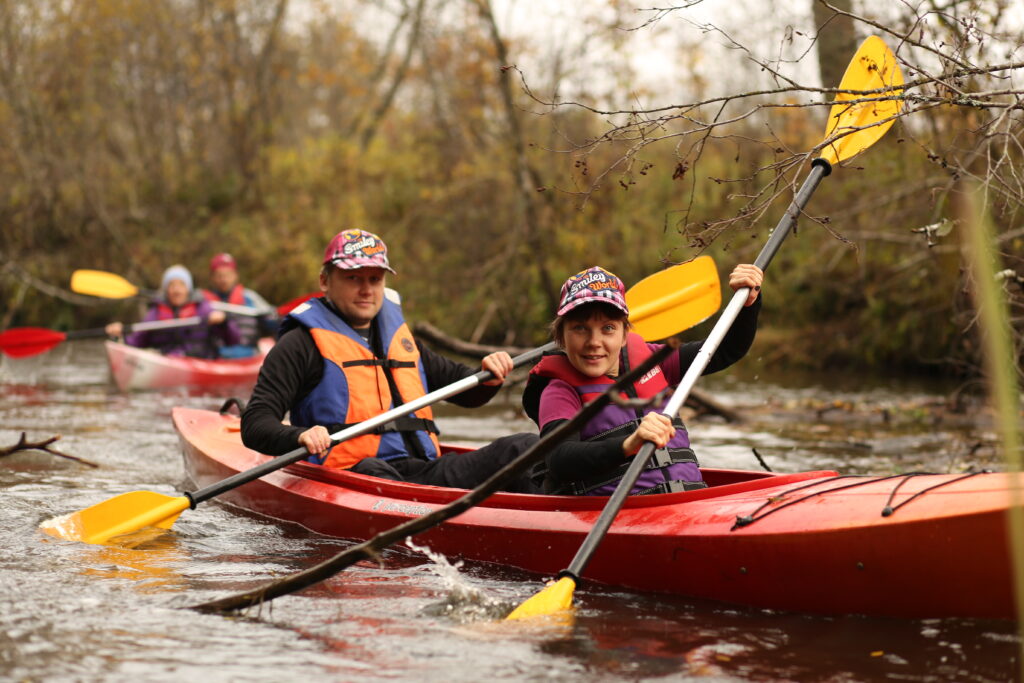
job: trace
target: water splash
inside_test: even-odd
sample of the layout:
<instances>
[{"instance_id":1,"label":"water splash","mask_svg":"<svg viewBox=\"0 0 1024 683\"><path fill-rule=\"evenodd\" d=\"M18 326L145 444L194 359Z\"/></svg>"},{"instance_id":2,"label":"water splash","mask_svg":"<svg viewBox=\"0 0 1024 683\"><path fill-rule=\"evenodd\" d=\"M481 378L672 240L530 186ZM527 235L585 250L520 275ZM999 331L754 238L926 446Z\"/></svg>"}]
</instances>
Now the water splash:
<instances>
[{"instance_id":1,"label":"water splash","mask_svg":"<svg viewBox=\"0 0 1024 683\"><path fill-rule=\"evenodd\" d=\"M487 594L465 580L459 571L464 564L461 560L453 564L444 556L425 547L416 545L411 539L406 539L406 546L413 550L426 556L432 562L425 566L442 580L446 593L445 600L427 606L423 611L429 616L449 618L461 624L483 621L490 621L503 619L515 605Z\"/></svg>"}]
</instances>

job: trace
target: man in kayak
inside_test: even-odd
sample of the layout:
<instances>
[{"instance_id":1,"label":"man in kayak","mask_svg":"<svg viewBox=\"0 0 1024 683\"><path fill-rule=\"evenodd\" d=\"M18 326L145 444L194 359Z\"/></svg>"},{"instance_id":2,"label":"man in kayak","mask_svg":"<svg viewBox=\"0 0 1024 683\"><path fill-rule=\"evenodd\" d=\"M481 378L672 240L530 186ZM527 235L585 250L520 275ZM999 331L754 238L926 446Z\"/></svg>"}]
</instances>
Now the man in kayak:
<instances>
[{"instance_id":1,"label":"man in kayak","mask_svg":"<svg viewBox=\"0 0 1024 683\"><path fill-rule=\"evenodd\" d=\"M272 307L256 292L241 285L235 259L229 253L218 253L211 259L209 267L211 288L202 289L202 295L207 301L223 303L252 308L254 315L241 314L232 316L238 328L241 338L238 344L220 347L220 358L244 358L258 355L258 339L263 336L272 336L277 332L278 320L276 310Z\"/></svg>"},{"instance_id":2,"label":"man in kayak","mask_svg":"<svg viewBox=\"0 0 1024 683\"><path fill-rule=\"evenodd\" d=\"M131 332L123 339L128 345L143 348L153 348L168 356L184 356L210 359L219 357L219 348L239 343L240 337L237 327L223 312L214 310L208 302L193 300L193 280L189 271L182 265L174 265L166 269L162 277L159 297L151 303L143 322L198 317L196 324L181 327L135 332ZM105 329L108 335L116 339L123 335L124 327L121 322L108 323Z\"/></svg>"},{"instance_id":3,"label":"man in kayak","mask_svg":"<svg viewBox=\"0 0 1024 683\"><path fill-rule=\"evenodd\" d=\"M646 343L639 335L630 332L624 284L617 276L597 266L571 276L563 285L552 334L561 351L544 357L532 370L522 399L525 412L537 423L543 435L563 424L631 367L636 367L663 345ZM544 492L581 495L610 495L645 441L652 441L658 449L630 493L635 494L679 491L705 487L685 427L677 415L671 419L657 411L661 407L629 408L610 404L547 455L543 486ZM763 274L755 265L743 264L736 267L728 280L733 291L750 286L750 297L710 361L703 374L719 371L745 356L754 340L761 303L760 290ZM679 383L703 342L688 342L626 391L630 398L648 399Z\"/></svg>"},{"instance_id":4,"label":"man in kayak","mask_svg":"<svg viewBox=\"0 0 1024 683\"><path fill-rule=\"evenodd\" d=\"M474 488L537 441L536 435L524 433L503 437L475 451L441 456L437 430L429 407L390 422L373 433L357 437L330 448L330 434L472 375L475 370L433 352L414 339L404 320L400 305L385 295L385 279L392 270L383 240L363 230L347 230L335 235L325 250L319 281L323 295L295 308L283 319L278 340L263 365L251 399L242 416L241 433L245 446L275 456L302 446L310 453L310 462L388 479L459 488ZM514 363L506 352L485 356L480 366L496 378L447 399L465 408L486 404L497 392ZM539 492L527 476L506 484L506 491ZM290 411L290 424L282 424L282 417Z\"/></svg>"}]
</instances>

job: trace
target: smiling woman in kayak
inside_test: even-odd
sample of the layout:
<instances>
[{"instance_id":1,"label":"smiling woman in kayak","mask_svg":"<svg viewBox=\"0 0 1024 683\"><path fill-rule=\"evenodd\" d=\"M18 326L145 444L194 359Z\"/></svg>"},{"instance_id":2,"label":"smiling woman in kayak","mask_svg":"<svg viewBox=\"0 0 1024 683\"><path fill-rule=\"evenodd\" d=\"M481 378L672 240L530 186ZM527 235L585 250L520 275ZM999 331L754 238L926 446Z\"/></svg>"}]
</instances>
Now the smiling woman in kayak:
<instances>
[{"instance_id":1,"label":"smiling woman in kayak","mask_svg":"<svg viewBox=\"0 0 1024 683\"><path fill-rule=\"evenodd\" d=\"M616 377L641 363L662 345L648 343L630 330L624 284L617 276L597 266L571 276L564 284L551 333L562 351L545 357L532 370L522 401L527 414L540 426L542 436L573 417L587 403L613 383ZM635 494L686 490L705 487L683 423L677 416L673 421L656 410L660 407L627 408L612 404L602 410L574 436L564 441L547 456L543 484L545 492L584 495L609 495L644 442L652 441L658 449L630 493ZM733 291L750 286L750 297L705 370L705 375L725 368L745 355L753 341L761 305L760 288L763 273L756 266L745 264L736 267L728 280ZM688 342L653 371L646 374L625 393L630 398L651 398L667 387L677 385L699 350L701 342Z\"/></svg>"},{"instance_id":2,"label":"smiling woman in kayak","mask_svg":"<svg viewBox=\"0 0 1024 683\"><path fill-rule=\"evenodd\" d=\"M168 356L184 356L202 358L217 358L219 347L240 343L240 336L235 322L227 319L224 312L213 310L209 302L193 300L193 279L188 269L181 265L173 265L164 272L161 282L160 297L152 301L143 322L199 317L199 322L190 326L128 333L124 342L131 346L143 348L154 348ZM122 322L114 322L106 326L106 333L113 338L120 338L124 331Z\"/></svg>"}]
</instances>

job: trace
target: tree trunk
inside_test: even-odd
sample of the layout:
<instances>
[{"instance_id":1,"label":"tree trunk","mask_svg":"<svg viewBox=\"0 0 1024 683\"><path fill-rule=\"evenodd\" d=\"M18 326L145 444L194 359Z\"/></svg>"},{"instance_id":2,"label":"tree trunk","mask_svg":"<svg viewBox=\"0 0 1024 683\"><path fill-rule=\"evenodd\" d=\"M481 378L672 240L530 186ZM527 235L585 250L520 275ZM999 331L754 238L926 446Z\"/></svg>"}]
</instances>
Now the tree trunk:
<instances>
[{"instance_id":1,"label":"tree trunk","mask_svg":"<svg viewBox=\"0 0 1024 683\"><path fill-rule=\"evenodd\" d=\"M857 39L852 18L844 15L838 14L832 8L845 12L852 12L852 0L813 0L813 18L818 31L817 36L818 57L821 80L823 87L832 87L841 82L850 56L857 50Z\"/></svg>"}]
</instances>

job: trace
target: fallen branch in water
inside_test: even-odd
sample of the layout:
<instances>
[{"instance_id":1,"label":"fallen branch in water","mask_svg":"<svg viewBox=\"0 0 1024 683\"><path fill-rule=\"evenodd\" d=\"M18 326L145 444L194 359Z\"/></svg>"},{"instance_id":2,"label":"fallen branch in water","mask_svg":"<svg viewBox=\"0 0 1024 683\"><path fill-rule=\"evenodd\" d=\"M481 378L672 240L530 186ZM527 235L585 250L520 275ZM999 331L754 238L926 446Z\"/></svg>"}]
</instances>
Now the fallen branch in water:
<instances>
[{"instance_id":1,"label":"fallen branch in water","mask_svg":"<svg viewBox=\"0 0 1024 683\"><path fill-rule=\"evenodd\" d=\"M531 347L505 346L498 346L469 342L449 335L430 323L423 321L418 321L412 324L412 330L416 337L456 354L474 358L482 358L492 353L500 351L505 351L514 356L530 351Z\"/></svg>"},{"instance_id":2,"label":"fallen branch in water","mask_svg":"<svg viewBox=\"0 0 1024 683\"><path fill-rule=\"evenodd\" d=\"M95 468L99 468L99 465L88 460L79 457L64 453L53 448L50 445L60 439L62 435L56 435L38 442L28 442L26 432L22 432L18 443L10 447L0 448L0 457L6 456L18 451L25 450L39 450Z\"/></svg>"},{"instance_id":3,"label":"fallen branch in water","mask_svg":"<svg viewBox=\"0 0 1024 683\"><path fill-rule=\"evenodd\" d=\"M379 553L392 544L432 528L480 503L496 491L507 480L530 467L567 436L577 431L619 393L622 387L627 386L664 360L667 355L675 350L673 345L666 345L639 366L621 377L603 393L573 417L546 435L516 459L498 471L476 488L454 501L425 515L409 520L345 550L326 561L285 578L268 583L246 592L193 606L196 610L206 613L227 613L259 605L281 596L298 591L328 578L362 560L379 560Z\"/></svg>"}]
</instances>

